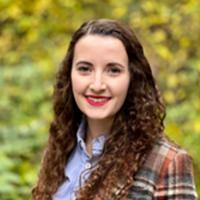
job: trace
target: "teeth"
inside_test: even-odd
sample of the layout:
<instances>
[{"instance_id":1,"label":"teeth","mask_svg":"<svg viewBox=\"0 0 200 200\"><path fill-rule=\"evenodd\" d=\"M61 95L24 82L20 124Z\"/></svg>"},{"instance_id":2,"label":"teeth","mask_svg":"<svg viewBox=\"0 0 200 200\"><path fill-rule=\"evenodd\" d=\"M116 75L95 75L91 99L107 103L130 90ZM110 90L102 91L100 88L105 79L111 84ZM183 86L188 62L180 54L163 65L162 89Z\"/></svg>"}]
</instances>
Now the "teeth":
<instances>
[{"instance_id":1,"label":"teeth","mask_svg":"<svg viewBox=\"0 0 200 200\"><path fill-rule=\"evenodd\" d=\"M105 98L94 98L90 97L88 98L95 102L102 102L108 100Z\"/></svg>"}]
</instances>

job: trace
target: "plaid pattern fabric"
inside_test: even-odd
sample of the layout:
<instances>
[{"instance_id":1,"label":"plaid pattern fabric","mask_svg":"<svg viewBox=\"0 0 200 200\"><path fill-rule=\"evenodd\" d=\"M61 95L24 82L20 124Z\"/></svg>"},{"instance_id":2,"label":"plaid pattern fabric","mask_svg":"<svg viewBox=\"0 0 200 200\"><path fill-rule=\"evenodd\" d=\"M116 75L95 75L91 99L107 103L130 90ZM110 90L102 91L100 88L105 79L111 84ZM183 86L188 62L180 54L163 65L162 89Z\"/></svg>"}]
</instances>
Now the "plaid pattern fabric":
<instances>
[{"instance_id":1,"label":"plaid pattern fabric","mask_svg":"<svg viewBox=\"0 0 200 200\"><path fill-rule=\"evenodd\" d=\"M164 139L156 144L148 156L146 161L143 166L134 177L134 184L131 188L129 193L128 200L154 200L152 199L161 200L196 200L197 198L193 176L192 161L185 150L179 148L175 145L170 142L166 139Z\"/></svg>"}]
</instances>

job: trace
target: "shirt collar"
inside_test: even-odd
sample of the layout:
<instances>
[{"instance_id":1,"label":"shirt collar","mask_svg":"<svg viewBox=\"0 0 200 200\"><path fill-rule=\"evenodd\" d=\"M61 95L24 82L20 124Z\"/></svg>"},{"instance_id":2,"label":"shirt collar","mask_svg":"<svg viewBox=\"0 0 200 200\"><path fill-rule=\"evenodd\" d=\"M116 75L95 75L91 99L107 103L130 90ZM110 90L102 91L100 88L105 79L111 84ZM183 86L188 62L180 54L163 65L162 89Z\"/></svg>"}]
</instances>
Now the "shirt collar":
<instances>
[{"instance_id":1,"label":"shirt collar","mask_svg":"<svg viewBox=\"0 0 200 200\"><path fill-rule=\"evenodd\" d=\"M73 173L74 168L71 166L76 166L76 164L77 160L72 158L75 156L75 152L77 152L78 148L80 151L84 151L86 154L86 146L84 141L85 133L85 127L86 125L85 120L82 120L77 131L76 137L77 139L77 145L71 155L65 168L65 176L70 179L73 177L70 177ZM96 138L94 139L92 143L93 148L92 146L93 157L97 157L96 158L102 154L104 146L106 140L106 136L104 135L103 135Z\"/></svg>"},{"instance_id":2,"label":"shirt collar","mask_svg":"<svg viewBox=\"0 0 200 200\"><path fill-rule=\"evenodd\" d=\"M69 178L70 181L73 177L73 174L74 168L76 165L77 160L76 158L78 150L79 147L82 146L84 147L82 148L86 148L83 146L85 146L83 138L84 138L85 124L84 120L82 120L77 131L76 137L77 139L77 144L75 148L72 152L66 164L65 168L64 172L65 170L65 176ZM78 155L79 156L80 156L79 152Z\"/></svg>"},{"instance_id":3,"label":"shirt collar","mask_svg":"<svg viewBox=\"0 0 200 200\"><path fill-rule=\"evenodd\" d=\"M94 157L101 155L103 151L104 146L106 139L106 138L105 134L102 134L102 135L94 139L93 138L92 145L92 152L93 156L96 156ZM77 145L87 154L85 141L84 140L85 136L85 132L86 128L85 127L86 125L85 120L82 120L82 121L77 132Z\"/></svg>"},{"instance_id":4,"label":"shirt collar","mask_svg":"<svg viewBox=\"0 0 200 200\"><path fill-rule=\"evenodd\" d=\"M84 150L85 152L86 150L86 148L84 140L85 135L86 125L85 120L82 120L82 121L79 127L76 135L77 141L77 146Z\"/></svg>"}]
</instances>

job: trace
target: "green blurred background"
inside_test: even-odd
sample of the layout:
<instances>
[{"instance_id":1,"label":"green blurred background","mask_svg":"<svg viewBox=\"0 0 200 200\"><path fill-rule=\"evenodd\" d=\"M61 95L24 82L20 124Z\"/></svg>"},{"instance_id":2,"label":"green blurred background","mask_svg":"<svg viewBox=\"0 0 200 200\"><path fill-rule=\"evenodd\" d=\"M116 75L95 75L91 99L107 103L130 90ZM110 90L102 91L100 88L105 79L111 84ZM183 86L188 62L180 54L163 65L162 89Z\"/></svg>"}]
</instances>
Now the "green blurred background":
<instances>
[{"instance_id":1,"label":"green blurred background","mask_svg":"<svg viewBox=\"0 0 200 200\"><path fill-rule=\"evenodd\" d=\"M168 0L164 1L148 0L103 0L99 1L89 0L34 0L30 1L22 0L15 1L9 0L0 0L0 126L0 200L18 200L30 198L30 191L37 178L42 151L47 140L49 123L52 118L52 94L56 71L65 54L72 33L83 21L93 18L111 18L123 20L133 26L137 35L144 46L146 54L152 66L155 77L158 83L167 106L166 133L189 152L194 160L194 171L198 192L200 196L200 86L200 1L196 0Z\"/></svg>"}]
</instances>

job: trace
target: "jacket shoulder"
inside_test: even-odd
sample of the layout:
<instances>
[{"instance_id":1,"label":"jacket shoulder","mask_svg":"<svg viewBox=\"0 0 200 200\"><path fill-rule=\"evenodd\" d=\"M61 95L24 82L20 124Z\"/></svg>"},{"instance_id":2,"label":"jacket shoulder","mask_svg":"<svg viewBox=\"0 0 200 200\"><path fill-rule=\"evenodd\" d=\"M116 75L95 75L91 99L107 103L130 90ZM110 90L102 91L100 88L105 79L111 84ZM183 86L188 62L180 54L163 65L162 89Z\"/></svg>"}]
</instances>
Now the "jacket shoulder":
<instances>
[{"instance_id":1,"label":"jacket shoulder","mask_svg":"<svg viewBox=\"0 0 200 200\"><path fill-rule=\"evenodd\" d=\"M165 138L164 138L159 141L155 143L151 151L149 152L143 165L139 170L134 177L134 182L133 186L130 191L129 198L130 200L132 196L137 197L133 199L144 199L148 200L153 199L154 194L158 183L160 178L165 172L168 168L177 155L184 155L188 156L187 152L172 142Z\"/></svg>"}]
</instances>

